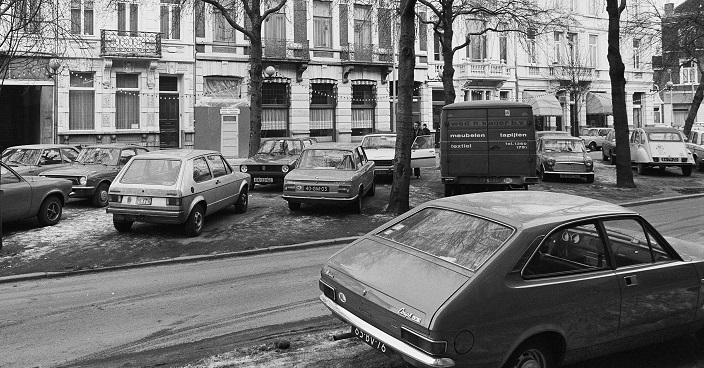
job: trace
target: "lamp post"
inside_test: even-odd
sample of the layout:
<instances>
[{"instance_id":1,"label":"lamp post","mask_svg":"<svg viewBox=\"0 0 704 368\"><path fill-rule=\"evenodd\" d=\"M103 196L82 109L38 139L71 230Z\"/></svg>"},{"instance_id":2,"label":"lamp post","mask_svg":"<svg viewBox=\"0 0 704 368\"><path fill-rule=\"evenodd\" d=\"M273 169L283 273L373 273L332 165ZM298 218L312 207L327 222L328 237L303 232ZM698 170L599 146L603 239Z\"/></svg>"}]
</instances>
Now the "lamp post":
<instances>
[{"instance_id":1,"label":"lamp post","mask_svg":"<svg viewBox=\"0 0 704 368\"><path fill-rule=\"evenodd\" d=\"M52 58L49 62L49 67L51 70L51 75L54 82L53 93L53 127L52 131L53 135L53 143L57 144L59 143L58 134L58 71L61 66L60 60L56 58Z\"/></svg>"}]
</instances>

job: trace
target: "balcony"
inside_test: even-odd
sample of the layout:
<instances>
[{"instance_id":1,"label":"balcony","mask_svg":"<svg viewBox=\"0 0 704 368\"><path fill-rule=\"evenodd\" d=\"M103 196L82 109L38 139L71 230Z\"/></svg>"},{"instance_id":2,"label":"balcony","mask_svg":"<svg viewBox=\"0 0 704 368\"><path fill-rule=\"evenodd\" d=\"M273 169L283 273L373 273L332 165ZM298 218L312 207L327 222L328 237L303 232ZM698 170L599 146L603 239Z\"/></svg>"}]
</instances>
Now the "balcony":
<instances>
[{"instance_id":1,"label":"balcony","mask_svg":"<svg viewBox=\"0 0 704 368\"><path fill-rule=\"evenodd\" d=\"M263 58L270 60L300 62L306 63L310 61L310 50L308 41L302 42L294 42L283 39L271 39L263 38Z\"/></svg>"},{"instance_id":2,"label":"balcony","mask_svg":"<svg viewBox=\"0 0 704 368\"><path fill-rule=\"evenodd\" d=\"M341 58L342 62L348 64L375 65L393 65L393 56L391 50L386 50L379 48L372 44L365 44L350 43L342 45Z\"/></svg>"},{"instance_id":3,"label":"balcony","mask_svg":"<svg viewBox=\"0 0 704 368\"><path fill-rule=\"evenodd\" d=\"M482 62L467 62L464 64L459 65L458 76L472 78L480 78L495 80L506 80L510 77L510 73L509 69L505 63L502 63L496 60L489 60Z\"/></svg>"},{"instance_id":4,"label":"balcony","mask_svg":"<svg viewBox=\"0 0 704 368\"><path fill-rule=\"evenodd\" d=\"M107 30L103 29L101 32L101 56L124 58L141 58L156 59L161 58L161 33L129 31Z\"/></svg>"}]
</instances>

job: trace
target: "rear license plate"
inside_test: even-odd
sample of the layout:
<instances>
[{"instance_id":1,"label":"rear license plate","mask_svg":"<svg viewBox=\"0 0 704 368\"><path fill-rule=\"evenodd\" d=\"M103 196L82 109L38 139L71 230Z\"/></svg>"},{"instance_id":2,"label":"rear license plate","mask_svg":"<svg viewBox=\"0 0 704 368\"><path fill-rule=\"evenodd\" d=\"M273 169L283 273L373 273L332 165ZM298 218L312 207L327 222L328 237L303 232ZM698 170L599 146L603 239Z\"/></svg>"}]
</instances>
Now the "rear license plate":
<instances>
[{"instance_id":1,"label":"rear license plate","mask_svg":"<svg viewBox=\"0 0 704 368\"><path fill-rule=\"evenodd\" d=\"M387 347L384 343L377 339L373 336L358 328L353 326L352 331L358 338L370 346L384 353L390 353L393 351Z\"/></svg>"},{"instance_id":2,"label":"rear license plate","mask_svg":"<svg viewBox=\"0 0 704 368\"><path fill-rule=\"evenodd\" d=\"M253 177L253 182L258 183L273 183L274 181L274 179L269 177L255 177L254 179Z\"/></svg>"},{"instance_id":3,"label":"rear license plate","mask_svg":"<svg viewBox=\"0 0 704 368\"><path fill-rule=\"evenodd\" d=\"M303 190L306 191L325 192L329 192L329 187L325 186L305 186L304 185Z\"/></svg>"},{"instance_id":4,"label":"rear license plate","mask_svg":"<svg viewBox=\"0 0 704 368\"><path fill-rule=\"evenodd\" d=\"M152 198L150 197L137 197L135 203L138 205L151 205L152 201Z\"/></svg>"},{"instance_id":5,"label":"rear license plate","mask_svg":"<svg viewBox=\"0 0 704 368\"><path fill-rule=\"evenodd\" d=\"M580 178L580 175L574 174L560 174L560 178L570 178L575 179Z\"/></svg>"},{"instance_id":6,"label":"rear license plate","mask_svg":"<svg viewBox=\"0 0 704 368\"><path fill-rule=\"evenodd\" d=\"M664 157L660 158L660 161L665 162L680 162L680 159L678 158L667 157Z\"/></svg>"},{"instance_id":7,"label":"rear license plate","mask_svg":"<svg viewBox=\"0 0 704 368\"><path fill-rule=\"evenodd\" d=\"M480 178L479 181L480 183L495 184L499 184L504 183L504 179L500 178Z\"/></svg>"}]
</instances>

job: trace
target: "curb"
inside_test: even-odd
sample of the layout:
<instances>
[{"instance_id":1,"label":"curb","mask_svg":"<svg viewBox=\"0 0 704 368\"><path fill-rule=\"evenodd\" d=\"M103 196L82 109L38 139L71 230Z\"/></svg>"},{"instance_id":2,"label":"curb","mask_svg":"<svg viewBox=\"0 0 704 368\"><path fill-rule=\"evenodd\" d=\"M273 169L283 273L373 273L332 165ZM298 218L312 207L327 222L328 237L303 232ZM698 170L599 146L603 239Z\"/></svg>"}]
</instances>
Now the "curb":
<instances>
[{"instance_id":1,"label":"curb","mask_svg":"<svg viewBox=\"0 0 704 368\"><path fill-rule=\"evenodd\" d=\"M180 257L142 263L121 265L91 269L70 271L50 272L43 272L10 276L0 277L0 284L23 281L64 277L102 272L141 268L161 265L196 262L200 261L248 256L267 253L307 249L335 245L346 244L358 239L360 237L343 237L302 243L289 245L275 246L242 251L207 255L203 255ZM630 207L695 198L704 197L704 193L671 197L651 199L620 203L616 203L623 207Z\"/></svg>"}]
</instances>

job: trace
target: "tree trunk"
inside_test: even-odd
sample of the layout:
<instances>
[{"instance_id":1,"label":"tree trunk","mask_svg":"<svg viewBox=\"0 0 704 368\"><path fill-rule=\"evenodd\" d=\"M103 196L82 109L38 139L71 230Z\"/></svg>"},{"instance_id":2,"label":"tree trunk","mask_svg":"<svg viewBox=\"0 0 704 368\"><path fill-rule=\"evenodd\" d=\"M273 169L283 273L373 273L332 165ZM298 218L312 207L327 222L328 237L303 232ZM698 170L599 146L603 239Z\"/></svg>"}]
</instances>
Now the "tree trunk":
<instances>
[{"instance_id":1,"label":"tree trunk","mask_svg":"<svg viewBox=\"0 0 704 368\"><path fill-rule=\"evenodd\" d=\"M254 35L254 39L250 39L250 81L249 85L250 99L250 128L248 157L254 156L257 152L261 144L262 110L263 61L262 60L263 54L261 32L261 19L252 20L252 31Z\"/></svg>"},{"instance_id":2,"label":"tree trunk","mask_svg":"<svg viewBox=\"0 0 704 368\"><path fill-rule=\"evenodd\" d=\"M620 52L620 40L619 36L620 28L620 17L621 13L625 7L625 0L621 0L620 7L617 0L607 0L607 11L609 15L608 42L608 53L607 57L610 68L609 72L612 90L612 100L614 119L614 126L616 138L616 171L617 187L622 188L635 188L636 186L633 180L633 175L631 165L627 114L625 96L625 80L624 73L625 69Z\"/></svg>"},{"instance_id":3,"label":"tree trunk","mask_svg":"<svg viewBox=\"0 0 704 368\"><path fill-rule=\"evenodd\" d=\"M403 0L401 4L401 18L399 46L398 112L397 137L395 151L393 180L387 212L399 215L409 210L409 189L411 173L411 147L413 139L412 126L412 97L414 85L415 57L415 8L416 0Z\"/></svg>"},{"instance_id":4,"label":"tree trunk","mask_svg":"<svg viewBox=\"0 0 704 368\"><path fill-rule=\"evenodd\" d=\"M455 102L456 96L454 85L454 74L455 72L453 64L454 53L452 45L453 37L454 33L452 28L453 24L451 6L453 1L447 0L444 14L446 19L442 23L444 27L443 44L446 45L442 50L443 60L443 68L442 79L444 92L445 102L446 105Z\"/></svg>"},{"instance_id":5,"label":"tree trunk","mask_svg":"<svg viewBox=\"0 0 704 368\"><path fill-rule=\"evenodd\" d=\"M683 132L685 136L689 136L690 131L697 116L699 108L704 97L704 69L700 63L698 63L698 66L700 74L700 81L694 96L686 119L684 128Z\"/></svg>"}]
</instances>

